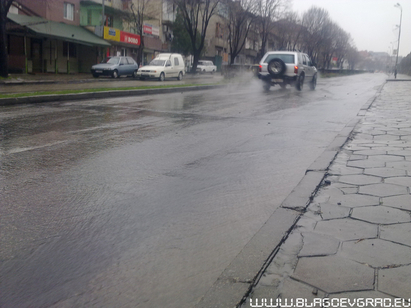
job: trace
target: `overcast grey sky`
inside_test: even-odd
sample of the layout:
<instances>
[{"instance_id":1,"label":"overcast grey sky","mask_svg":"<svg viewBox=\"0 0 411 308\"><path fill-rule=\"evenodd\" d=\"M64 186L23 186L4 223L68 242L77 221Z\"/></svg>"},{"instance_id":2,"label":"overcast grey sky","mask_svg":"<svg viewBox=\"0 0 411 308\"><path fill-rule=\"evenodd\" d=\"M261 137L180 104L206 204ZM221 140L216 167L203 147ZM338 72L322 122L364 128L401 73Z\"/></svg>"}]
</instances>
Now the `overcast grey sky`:
<instances>
[{"instance_id":1,"label":"overcast grey sky","mask_svg":"<svg viewBox=\"0 0 411 308\"><path fill-rule=\"evenodd\" d=\"M301 15L314 5L325 9L329 12L331 19L343 28L346 32L350 33L358 50L365 50L379 52L392 52L392 49L397 49L398 35L398 28L395 27L400 24L400 9L393 6L398 2L402 7L402 20L400 46L400 56L407 56L411 51L411 0L289 0L292 2L291 9Z\"/></svg>"}]
</instances>

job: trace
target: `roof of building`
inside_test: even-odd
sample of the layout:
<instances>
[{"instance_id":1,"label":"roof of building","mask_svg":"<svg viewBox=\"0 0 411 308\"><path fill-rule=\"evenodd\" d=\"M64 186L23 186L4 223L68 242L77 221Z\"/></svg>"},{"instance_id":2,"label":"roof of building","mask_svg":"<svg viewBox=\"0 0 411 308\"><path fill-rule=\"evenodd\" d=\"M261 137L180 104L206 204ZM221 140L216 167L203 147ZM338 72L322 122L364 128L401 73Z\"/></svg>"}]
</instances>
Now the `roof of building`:
<instances>
[{"instance_id":1,"label":"roof of building","mask_svg":"<svg viewBox=\"0 0 411 308\"><path fill-rule=\"evenodd\" d=\"M87 30L79 26L71 25L52 21L38 17L37 17L8 13L7 18L15 23L27 28L31 31L39 35L50 38L59 39L65 41L91 46L111 46L111 44Z\"/></svg>"}]
</instances>

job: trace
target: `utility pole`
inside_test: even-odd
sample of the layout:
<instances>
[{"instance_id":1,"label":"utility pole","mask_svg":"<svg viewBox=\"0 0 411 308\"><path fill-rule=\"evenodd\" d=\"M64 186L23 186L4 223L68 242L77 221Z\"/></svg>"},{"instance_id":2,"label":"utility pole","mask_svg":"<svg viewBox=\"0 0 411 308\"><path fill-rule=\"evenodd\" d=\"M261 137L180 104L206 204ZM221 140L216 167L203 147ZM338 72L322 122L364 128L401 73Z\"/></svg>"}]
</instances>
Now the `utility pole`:
<instances>
[{"instance_id":1,"label":"utility pole","mask_svg":"<svg viewBox=\"0 0 411 308\"><path fill-rule=\"evenodd\" d=\"M105 0L102 0L102 8L101 25L101 37L104 38L104 28L106 19L105 16ZM105 58L107 53L105 47L103 47L103 51L102 58L103 59Z\"/></svg>"},{"instance_id":2,"label":"utility pole","mask_svg":"<svg viewBox=\"0 0 411 308\"><path fill-rule=\"evenodd\" d=\"M102 0L102 14L101 19L102 27L106 26L105 25L105 0Z\"/></svg>"},{"instance_id":3,"label":"utility pole","mask_svg":"<svg viewBox=\"0 0 411 308\"><path fill-rule=\"evenodd\" d=\"M396 58L395 69L394 76L395 74L395 79L397 78L398 66L399 49L400 43L401 28L402 16L402 8L400 4L398 3L393 7L398 7L400 10L401 11L400 16L399 32L398 37L398 44Z\"/></svg>"}]
</instances>

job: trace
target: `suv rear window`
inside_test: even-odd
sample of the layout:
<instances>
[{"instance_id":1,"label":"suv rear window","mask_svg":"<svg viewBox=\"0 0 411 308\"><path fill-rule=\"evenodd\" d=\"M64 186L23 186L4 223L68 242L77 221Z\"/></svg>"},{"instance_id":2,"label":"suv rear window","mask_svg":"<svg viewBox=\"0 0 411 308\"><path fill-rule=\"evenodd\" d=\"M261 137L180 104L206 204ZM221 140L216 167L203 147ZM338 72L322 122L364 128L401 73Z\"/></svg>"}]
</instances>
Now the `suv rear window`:
<instances>
[{"instance_id":1,"label":"suv rear window","mask_svg":"<svg viewBox=\"0 0 411 308\"><path fill-rule=\"evenodd\" d=\"M279 58L280 59L285 63L295 63L295 59L293 54L271 54L267 56L267 57L264 61L264 63L268 63L270 61L275 58Z\"/></svg>"}]
</instances>

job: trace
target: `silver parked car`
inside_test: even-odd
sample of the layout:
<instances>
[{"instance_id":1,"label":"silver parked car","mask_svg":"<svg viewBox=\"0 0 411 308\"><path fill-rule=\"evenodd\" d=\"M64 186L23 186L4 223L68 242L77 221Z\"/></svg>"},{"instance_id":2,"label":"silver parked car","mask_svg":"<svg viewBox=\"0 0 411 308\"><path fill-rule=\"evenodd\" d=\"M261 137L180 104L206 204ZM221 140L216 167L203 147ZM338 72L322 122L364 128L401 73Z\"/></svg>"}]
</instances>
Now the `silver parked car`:
<instances>
[{"instance_id":1,"label":"silver parked car","mask_svg":"<svg viewBox=\"0 0 411 308\"><path fill-rule=\"evenodd\" d=\"M300 91L302 90L304 84L309 84L311 90L316 89L317 79L317 70L314 64L306 54L299 52L277 51L271 51L266 53L260 62L259 67L258 78L264 81L263 87L266 91L273 85L279 84L283 88L285 88L287 84L294 86Z\"/></svg>"},{"instance_id":2,"label":"silver parked car","mask_svg":"<svg viewBox=\"0 0 411 308\"><path fill-rule=\"evenodd\" d=\"M92 66L91 71L92 75L96 78L102 75L109 76L114 77L112 78L117 78L121 76L131 76L135 77L137 73L138 67L137 63L130 57L109 57L101 63Z\"/></svg>"}]
</instances>

